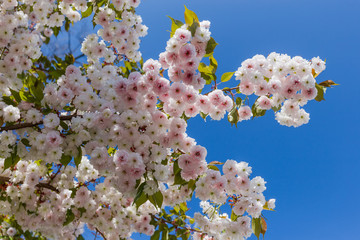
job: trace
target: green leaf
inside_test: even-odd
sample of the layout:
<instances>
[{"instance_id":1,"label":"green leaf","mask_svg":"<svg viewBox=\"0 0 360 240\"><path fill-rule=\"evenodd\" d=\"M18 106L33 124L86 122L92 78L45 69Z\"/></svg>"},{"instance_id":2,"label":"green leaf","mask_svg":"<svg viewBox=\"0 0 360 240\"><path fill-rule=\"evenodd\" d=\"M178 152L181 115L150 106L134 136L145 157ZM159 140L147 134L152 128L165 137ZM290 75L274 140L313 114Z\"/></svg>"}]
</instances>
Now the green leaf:
<instances>
[{"instance_id":1,"label":"green leaf","mask_svg":"<svg viewBox=\"0 0 360 240\"><path fill-rule=\"evenodd\" d=\"M53 35L54 33L55 37L57 37L61 29L60 27L53 27L52 29L53 31Z\"/></svg>"},{"instance_id":2,"label":"green leaf","mask_svg":"<svg viewBox=\"0 0 360 240\"><path fill-rule=\"evenodd\" d=\"M164 229L162 232L162 240L167 240L170 238L168 237L169 231L166 229Z\"/></svg>"},{"instance_id":3,"label":"green leaf","mask_svg":"<svg viewBox=\"0 0 360 240\"><path fill-rule=\"evenodd\" d=\"M142 193L134 203L136 204L136 209L137 209L148 200L148 199L147 195L143 192Z\"/></svg>"},{"instance_id":4,"label":"green leaf","mask_svg":"<svg viewBox=\"0 0 360 240\"><path fill-rule=\"evenodd\" d=\"M75 216L71 209L67 209L66 218L64 224L63 222L63 226L65 226L72 222L75 218Z\"/></svg>"},{"instance_id":5,"label":"green leaf","mask_svg":"<svg viewBox=\"0 0 360 240\"><path fill-rule=\"evenodd\" d=\"M232 126L234 123L237 128L237 124L239 120L239 114L237 109L235 105L232 110L228 113L228 120L231 124Z\"/></svg>"},{"instance_id":6,"label":"green leaf","mask_svg":"<svg viewBox=\"0 0 360 240\"><path fill-rule=\"evenodd\" d=\"M4 170L5 170L16 165L20 160L20 158L17 154L17 146L16 144L12 151L10 156L9 157L5 159L4 164Z\"/></svg>"},{"instance_id":7,"label":"green leaf","mask_svg":"<svg viewBox=\"0 0 360 240\"><path fill-rule=\"evenodd\" d=\"M261 228L260 218L252 218L252 229L256 237L259 239L260 235L262 229Z\"/></svg>"},{"instance_id":8,"label":"green leaf","mask_svg":"<svg viewBox=\"0 0 360 240\"><path fill-rule=\"evenodd\" d=\"M36 71L37 73L39 78L42 82L46 82L46 74L42 71L38 70Z\"/></svg>"},{"instance_id":9,"label":"green leaf","mask_svg":"<svg viewBox=\"0 0 360 240\"><path fill-rule=\"evenodd\" d=\"M146 202L147 198L144 192L143 192L146 182L142 182L144 183L141 183L137 189L137 193L133 201L133 204L136 204L137 209L141 204L142 204ZM141 200L138 199L142 198L141 199Z\"/></svg>"},{"instance_id":10,"label":"green leaf","mask_svg":"<svg viewBox=\"0 0 360 240\"><path fill-rule=\"evenodd\" d=\"M68 54L66 55L65 56L65 62L68 64L66 65L70 65L74 63L75 61L75 59L73 55L72 54Z\"/></svg>"},{"instance_id":11,"label":"green leaf","mask_svg":"<svg viewBox=\"0 0 360 240\"><path fill-rule=\"evenodd\" d=\"M231 219L232 221L236 221L238 217L232 210L231 215Z\"/></svg>"},{"instance_id":12,"label":"green leaf","mask_svg":"<svg viewBox=\"0 0 360 240\"><path fill-rule=\"evenodd\" d=\"M215 47L219 44L211 37L207 44L206 49L205 48L206 53L205 57L211 56L213 54Z\"/></svg>"},{"instance_id":13,"label":"green leaf","mask_svg":"<svg viewBox=\"0 0 360 240\"><path fill-rule=\"evenodd\" d=\"M265 220L262 216L260 219L261 231L262 236L263 234L263 238L264 240L264 236L267 230L267 225Z\"/></svg>"},{"instance_id":14,"label":"green leaf","mask_svg":"<svg viewBox=\"0 0 360 240\"><path fill-rule=\"evenodd\" d=\"M277 105L279 106L273 107L272 106L272 110L275 112L279 111L281 108L281 104Z\"/></svg>"},{"instance_id":15,"label":"green leaf","mask_svg":"<svg viewBox=\"0 0 360 240\"><path fill-rule=\"evenodd\" d=\"M220 171L218 167L213 165L209 165L207 166L209 170L210 169L217 171Z\"/></svg>"},{"instance_id":16,"label":"green leaf","mask_svg":"<svg viewBox=\"0 0 360 240\"><path fill-rule=\"evenodd\" d=\"M4 170L5 170L11 167L12 165L12 156L9 156L9 157L5 159L4 164Z\"/></svg>"},{"instance_id":17,"label":"green leaf","mask_svg":"<svg viewBox=\"0 0 360 240\"><path fill-rule=\"evenodd\" d=\"M242 99L239 97L237 97L235 103L238 108L240 108L242 104Z\"/></svg>"},{"instance_id":18,"label":"green leaf","mask_svg":"<svg viewBox=\"0 0 360 240\"><path fill-rule=\"evenodd\" d=\"M222 162L217 161L213 161L208 164L210 165L224 165L224 163Z\"/></svg>"},{"instance_id":19,"label":"green leaf","mask_svg":"<svg viewBox=\"0 0 360 240\"><path fill-rule=\"evenodd\" d=\"M194 12L190 10L185 6L185 10L184 14L185 22L188 26L190 26L195 22L199 23L198 17L197 16Z\"/></svg>"},{"instance_id":20,"label":"green leaf","mask_svg":"<svg viewBox=\"0 0 360 240\"><path fill-rule=\"evenodd\" d=\"M65 30L68 32L70 28L70 21L66 16L65 21Z\"/></svg>"},{"instance_id":21,"label":"green leaf","mask_svg":"<svg viewBox=\"0 0 360 240\"><path fill-rule=\"evenodd\" d=\"M2 96L2 101L8 105L10 105L17 106L17 102L16 104L14 97L6 96Z\"/></svg>"},{"instance_id":22,"label":"green leaf","mask_svg":"<svg viewBox=\"0 0 360 240\"><path fill-rule=\"evenodd\" d=\"M98 7L102 7L105 3L106 2L108 1L106 0L96 0L96 3Z\"/></svg>"},{"instance_id":23,"label":"green leaf","mask_svg":"<svg viewBox=\"0 0 360 240\"><path fill-rule=\"evenodd\" d=\"M65 130L69 129L68 128L68 125L63 121L60 121L60 126Z\"/></svg>"},{"instance_id":24,"label":"green leaf","mask_svg":"<svg viewBox=\"0 0 360 240\"><path fill-rule=\"evenodd\" d=\"M13 166L15 166L20 160L20 158L16 153L13 157L12 162L13 160Z\"/></svg>"},{"instance_id":25,"label":"green leaf","mask_svg":"<svg viewBox=\"0 0 360 240\"><path fill-rule=\"evenodd\" d=\"M76 157L75 156L74 161L77 168L80 163L82 158L82 151L80 145L78 148L78 153Z\"/></svg>"},{"instance_id":26,"label":"green leaf","mask_svg":"<svg viewBox=\"0 0 360 240\"><path fill-rule=\"evenodd\" d=\"M174 235L169 235L169 240L177 240L177 237Z\"/></svg>"},{"instance_id":27,"label":"green leaf","mask_svg":"<svg viewBox=\"0 0 360 240\"><path fill-rule=\"evenodd\" d=\"M268 203L267 201L263 207L264 210L274 211L276 211L268 207Z\"/></svg>"},{"instance_id":28,"label":"green leaf","mask_svg":"<svg viewBox=\"0 0 360 240\"><path fill-rule=\"evenodd\" d=\"M180 210L180 209L179 205L175 205L174 208L175 212L178 214Z\"/></svg>"},{"instance_id":29,"label":"green leaf","mask_svg":"<svg viewBox=\"0 0 360 240\"><path fill-rule=\"evenodd\" d=\"M28 79L28 87L30 91L30 92L36 99L38 103L40 103L44 96L43 89L44 91L44 84L39 80L35 77L31 75Z\"/></svg>"},{"instance_id":30,"label":"green leaf","mask_svg":"<svg viewBox=\"0 0 360 240\"><path fill-rule=\"evenodd\" d=\"M19 93L19 95L22 101L24 101L32 103L36 101L34 97L30 94L32 93L22 90Z\"/></svg>"},{"instance_id":31,"label":"green leaf","mask_svg":"<svg viewBox=\"0 0 360 240\"><path fill-rule=\"evenodd\" d=\"M187 203L185 202L181 203L180 202L180 207L183 212L187 212L188 210Z\"/></svg>"},{"instance_id":32,"label":"green leaf","mask_svg":"<svg viewBox=\"0 0 360 240\"><path fill-rule=\"evenodd\" d=\"M174 37L173 36L178 28L180 28L184 23L181 22L181 21L171 18L173 17L168 16L172 21L171 30L170 37Z\"/></svg>"},{"instance_id":33,"label":"green leaf","mask_svg":"<svg viewBox=\"0 0 360 240\"><path fill-rule=\"evenodd\" d=\"M85 240L83 236L81 235L80 235L75 239L78 240Z\"/></svg>"},{"instance_id":34,"label":"green leaf","mask_svg":"<svg viewBox=\"0 0 360 240\"><path fill-rule=\"evenodd\" d=\"M152 199L153 199L155 204L154 205L160 208L162 207L163 199L163 193L162 195L161 191L157 191L156 193L152 195Z\"/></svg>"},{"instance_id":35,"label":"green leaf","mask_svg":"<svg viewBox=\"0 0 360 240\"><path fill-rule=\"evenodd\" d=\"M319 102L323 100L325 100L324 95L325 91L325 87L320 85L316 83L316 85L315 85L318 92L317 93L317 97L316 95L315 100Z\"/></svg>"},{"instance_id":36,"label":"green leaf","mask_svg":"<svg viewBox=\"0 0 360 240\"><path fill-rule=\"evenodd\" d=\"M87 10L81 13L82 17L82 19L88 17L92 14L93 10L93 6L91 2L88 2L87 6L89 7L86 9Z\"/></svg>"},{"instance_id":37,"label":"green leaf","mask_svg":"<svg viewBox=\"0 0 360 240\"><path fill-rule=\"evenodd\" d=\"M65 166L66 166L71 162L72 158L73 157L63 154L60 160L60 163Z\"/></svg>"},{"instance_id":38,"label":"green leaf","mask_svg":"<svg viewBox=\"0 0 360 240\"><path fill-rule=\"evenodd\" d=\"M187 183L181 176L181 170L178 165L178 161L175 161L173 166L174 180L174 185L183 185Z\"/></svg>"},{"instance_id":39,"label":"green leaf","mask_svg":"<svg viewBox=\"0 0 360 240\"><path fill-rule=\"evenodd\" d=\"M202 112L200 112L200 115L204 120L206 123L206 117L210 114L206 114Z\"/></svg>"},{"instance_id":40,"label":"green leaf","mask_svg":"<svg viewBox=\"0 0 360 240\"><path fill-rule=\"evenodd\" d=\"M340 85L341 84L337 84L333 81L331 80L328 80L324 81L318 84L320 85L327 88L334 86Z\"/></svg>"},{"instance_id":41,"label":"green leaf","mask_svg":"<svg viewBox=\"0 0 360 240\"><path fill-rule=\"evenodd\" d=\"M160 231L158 230L157 229L151 237L150 240L159 240L160 236Z\"/></svg>"},{"instance_id":42,"label":"green leaf","mask_svg":"<svg viewBox=\"0 0 360 240\"><path fill-rule=\"evenodd\" d=\"M86 211L86 210L83 206L82 208L78 208L78 209L81 214L82 217L83 213L85 213Z\"/></svg>"},{"instance_id":43,"label":"green leaf","mask_svg":"<svg viewBox=\"0 0 360 240\"><path fill-rule=\"evenodd\" d=\"M218 65L217 61L216 60L213 56L211 56L209 57L210 63L210 64L213 68L213 73L215 73L217 69Z\"/></svg>"},{"instance_id":44,"label":"green leaf","mask_svg":"<svg viewBox=\"0 0 360 240\"><path fill-rule=\"evenodd\" d=\"M221 78L221 82L226 82L230 80L235 72L227 72L223 74Z\"/></svg>"},{"instance_id":45,"label":"green leaf","mask_svg":"<svg viewBox=\"0 0 360 240\"><path fill-rule=\"evenodd\" d=\"M252 107L253 118L258 117L264 116L266 112L267 111L259 108L258 109L256 102L255 102Z\"/></svg>"},{"instance_id":46,"label":"green leaf","mask_svg":"<svg viewBox=\"0 0 360 240\"><path fill-rule=\"evenodd\" d=\"M21 141L25 146L30 147L31 147L31 146L28 139L24 138L22 139L21 140Z\"/></svg>"},{"instance_id":47,"label":"green leaf","mask_svg":"<svg viewBox=\"0 0 360 240\"><path fill-rule=\"evenodd\" d=\"M209 75L212 75L214 72L214 68L216 72L216 70L214 66L215 65L210 65L208 66L204 63L200 63L198 67L199 72Z\"/></svg>"},{"instance_id":48,"label":"green leaf","mask_svg":"<svg viewBox=\"0 0 360 240\"><path fill-rule=\"evenodd\" d=\"M21 98L19 94L20 93L15 91L11 89L10 88L11 93L15 100L19 103L21 102Z\"/></svg>"},{"instance_id":49,"label":"green leaf","mask_svg":"<svg viewBox=\"0 0 360 240\"><path fill-rule=\"evenodd\" d=\"M198 22L194 21L191 26L188 27L188 29L191 33L194 38L196 30L199 26L200 26Z\"/></svg>"}]
</instances>

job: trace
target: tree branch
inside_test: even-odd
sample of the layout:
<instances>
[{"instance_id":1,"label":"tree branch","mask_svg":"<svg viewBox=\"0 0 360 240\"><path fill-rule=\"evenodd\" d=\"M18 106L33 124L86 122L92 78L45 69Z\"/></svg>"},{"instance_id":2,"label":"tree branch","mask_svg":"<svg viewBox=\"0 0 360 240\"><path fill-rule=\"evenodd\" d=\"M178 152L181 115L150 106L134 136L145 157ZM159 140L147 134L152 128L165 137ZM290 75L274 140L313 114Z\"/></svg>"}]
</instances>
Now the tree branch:
<instances>
[{"instance_id":1,"label":"tree branch","mask_svg":"<svg viewBox=\"0 0 360 240\"><path fill-rule=\"evenodd\" d=\"M231 92L231 91L239 89L239 86L231 88L219 89L222 90L224 92ZM214 89L209 92L204 94L205 95L207 95L215 90L218 90L216 88Z\"/></svg>"},{"instance_id":2,"label":"tree branch","mask_svg":"<svg viewBox=\"0 0 360 240\"><path fill-rule=\"evenodd\" d=\"M32 127L43 124L43 121L41 121L37 123L21 123L9 126L1 127L0 128L0 132L4 131L20 129L30 127ZM58 117L63 121L70 120L74 117L79 116L75 114L74 115L62 116Z\"/></svg>"},{"instance_id":3,"label":"tree branch","mask_svg":"<svg viewBox=\"0 0 360 240\"><path fill-rule=\"evenodd\" d=\"M57 193L59 193L59 190L53 186L48 183L38 183L36 186L36 187L41 188L45 188L53 191ZM10 178L8 177L0 176L0 184L4 184L6 182L10 182Z\"/></svg>"},{"instance_id":4,"label":"tree branch","mask_svg":"<svg viewBox=\"0 0 360 240\"><path fill-rule=\"evenodd\" d=\"M96 229L96 233L97 232L102 236L104 240L106 240L106 238L104 234L100 231L99 230L98 228L94 228Z\"/></svg>"}]
</instances>

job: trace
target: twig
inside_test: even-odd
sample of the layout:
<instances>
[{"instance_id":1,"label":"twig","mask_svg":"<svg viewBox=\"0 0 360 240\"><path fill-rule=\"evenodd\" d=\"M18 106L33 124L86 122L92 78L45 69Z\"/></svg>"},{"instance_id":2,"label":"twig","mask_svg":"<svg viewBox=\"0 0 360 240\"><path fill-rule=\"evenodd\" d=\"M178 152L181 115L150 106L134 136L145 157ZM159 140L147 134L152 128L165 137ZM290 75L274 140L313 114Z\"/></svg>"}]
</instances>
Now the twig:
<instances>
[{"instance_id":1,"label":"twig","mask_svg":"<svg viewBox=\"0 0 360 240\"><path fill-rule=\"evenodd\" d=\"M20 129L30 127L32 127L43 124L43 121L41 121L37 123L21 123L9 126L1 127L0 128L0 132L4 131ZM74 115L62 116L58 117L63 121L70 120L74 117L79 116L75 114Z\"/></svg>"},{"instance_id":2,"label":"twig","mask_svg":"<svg viewBox=\"0 0 360 240\"><path fill-rule=\"evenodd\" d=\"M36 186L36 187L41 188L45 188L53 191L57 193L59 193L59 190L53 186L48 183L38 183ZM10 178L8 177L0 176L0 184L2 184L6 182L9 182L10 180Z\"/></svg>"},{"instance_id":3,"label":"twig","mask_svg":"<svg viewBox=\"0 0 360 240\"><path fill-rule=\"evenodd\" d=\"M232 92L231 91L239 89L239 86L231 88L219 89L222 90L224 92L230 92L228 91ZM204 94L205 95L207 95L215 90L216 90L218 89L214 89L209 92Z\"/></svg>"},{"instance_id":4,"label":"twig","mask_svg":"<svg viewBox=\"0 0 360 240\"><path fill-rule=\"evenodd\" d=\"M98 233L102 236L104 240L106 240L106 238L104 234L100 231L99 230L98 228L95 228Z\"/></svg>"},{"instance_id":5,"label":"twig","mask_svg":"<svg viewBox=\"0 0 360 240\"><path fill-rule=\"evenodd\" d=\"M79 59L80 58L85 56L86 55L82 54L80 55L76 57L75 56L75 60Z\"/></svg>"}]
</instances>

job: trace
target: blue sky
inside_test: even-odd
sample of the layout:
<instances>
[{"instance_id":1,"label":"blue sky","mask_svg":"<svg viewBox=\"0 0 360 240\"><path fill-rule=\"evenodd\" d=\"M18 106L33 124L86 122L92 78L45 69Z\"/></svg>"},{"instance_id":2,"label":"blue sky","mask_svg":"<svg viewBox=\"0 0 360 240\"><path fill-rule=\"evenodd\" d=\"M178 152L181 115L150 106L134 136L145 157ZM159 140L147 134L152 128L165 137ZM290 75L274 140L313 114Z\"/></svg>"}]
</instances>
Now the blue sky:
<instances>
[{"instance_id":1,"label":"blue sky","mask_svg":"<svg viewBox=\"0 0 360 240\"><path fill-rule=\"evenodd\" d=\"M319 103L314 101L306 105L305 110L310 113L310 124L297 128L288 128L280 125L275 121L273 113L269 112L265 117L241 123L235 129L226 120L205 122L199 117L189 121L188 134L208 149L208 161L225 161L229 158L249 162L253 169L253 176L263 176L267 182L266 198L277 198L276 212L265 212L268 222L268 231L264 238L270 240L318 240L359 239L360 219L360 204L357 202L360 196L359 178L360 156L360 119L358 99L360 95L359 67L360 41L360 0L302 0L298 1L284 0L218 0L143 0L137 11L142 17L144 22L149 28L149 34L142 41L141 47L144 58L156 58L162 52L169 37L170 21L166 15L183 21L184 5L197 13L199 19L211 21L211 34L219 44L214 55L219 64L218 77L224 72L235 71L242 61L256 54L268 54L274 51L288 54L292 56L299 55L308 59L317 56L327 60L327 68L318 78L318 82L330 79L341 85L328 90L325 101Z\"/></svg>"}]
</instances>

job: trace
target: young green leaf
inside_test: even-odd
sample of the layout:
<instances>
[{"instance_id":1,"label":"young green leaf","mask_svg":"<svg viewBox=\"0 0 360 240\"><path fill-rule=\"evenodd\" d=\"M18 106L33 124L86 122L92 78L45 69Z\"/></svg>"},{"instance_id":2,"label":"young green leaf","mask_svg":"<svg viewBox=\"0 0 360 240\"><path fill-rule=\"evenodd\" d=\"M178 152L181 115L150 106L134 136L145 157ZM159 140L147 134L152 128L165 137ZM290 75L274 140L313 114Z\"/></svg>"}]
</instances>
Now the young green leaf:
<instances>
[{"instance_id":1,"label":"young green leaf","mask_svg":"<svg viewBox=\"0 0 360 240\"><path fill-rule=\"evenodd\" d=\"M82 17L82 19L88 17L92 14L93 10L93 6L91 2L88 2L87 6L89 7L86 9L87 10L81 13Z\"/></svg>"},{"instance_id":2,"label":"young green leaf","mask_svg":"<svg viewBox=\"0 0 360 240\"><path fill-rule=\"evenodd\" d=\"M67 209L66 218L64 224L63 222L63 226L65 226L72 222L75 218L75 216L71 209Z\"/></svg>"},{"instance_id":3,"label":"young green leaf","mask_svg":"<svg viewBox=\"0 0 360 240\"><path fill-rule=\"evenodd\" d=\"M74 161L77 168L79 164L80 164L82 156L82 151L80 145L78 148L78 154L77 155L74 159Z\"/></svg>"},{"instance_id":4,"label":"young green leaf","mask_svg":"<svg viewBox=\"0 0 360 240\"><path fill-rule=\"evenodd\" d=\"M261 227L260 218L252 218L252 223L251 221L252 225L251 223L252 227L252 229L256 237L259 239L262 228Z\"/></svg>"},{"instance_id":5,"label":"young green leaf","mask_svg":"<svg viewBox=\"0 0 360 240\"><path fill-rule=\"evenodd\" d=\"M160 231L158 230L157 229L151 237L150 240L159 240L160 236Z\"/></svg>"},{"instance_id":6,"label":"young green leaf","mask_svg":"<svg viewBox=\"0 0 360 240\"><path fill-rule=\"evenodd\" d=\"M229 81L235 72L227 72L223 74L221 78L221 82L225 82Z\"/></svg>"},{"instance_id":7,"label":"young green leaf","mask_svg":"<svg viewBox=\"0 0 360 240\"><path fill-rule=\"evenodd\" d=\"M199 23L198 17L197 16L194 12L190 10L185 6L185 10L184 14L185 22L188 26L191 26L192 25L194 21L198 23Z\"/></svg>"},{"instance_id":8,"label":"young green leaf","mask_svg":"<svg viewBox=\"0 0 360 240\"><path fill-rule=\"evenodd\" d=\"M315 85L318 92L317 93L317 97L316 95L315 100L319 102L323 100L325 100L324 95L326 89L325 88L325 87L320 85L316 83L316 85Z\"/></svg>"},{"instance_id":9,"label":"young green leaf","mask_svg":"<svg viewBox=\"0 0 360 240\"><path fill-rule=\"evenodd\" d=\"M205 57L209 57L209 56L213 55L213 54L215 47L219 44L211 37L207 44L206 49L206 51L205 49L206 53Z\"/></svg>"},{"instance_id":10,"label":"young green leaf","mask_svg":"<svg viewBox=\"0 0 360 240\"><path fill-rule=\"evenodd\" d=\"M176 30L181 27L184 23L169 16L168 16L172 21L171 30L170 37L174 37L172 36L174 35Z\"/></svg>"},{"instance_id":11,"label":"young green leaf","mask_svg":"<svg viewBox=\"0 0 360 240\"><path fill-rule=\"evenodd\" d=\"M232 110L228 113L228 120L231 124L232 126L234 123L237 128L237 124L239 120L239 114L237 109L235 105Z\"/></svg>"},{"instance_id":12,"label":"young green leaf","mask_svg":"<svg viewBox=\"0 0 360 240\"><path fill-rule=\"evenodd\" d=\"M242 104L242 99L239 97L237 97L235 103L238 108L240 108Z\"/></svg>"},{"instance_id":13,"label":"young green leaf","mask_svg":"<svg viewBox=\"0 0 360 240\"><path fill-rule=\"evenodd\" d=\"M72 159L72 157L67 155L63 154L60 160L60 163L65 166L67 166L70 162Z\"/></svg>"}]
</instances>

